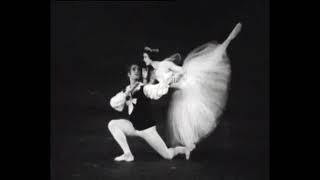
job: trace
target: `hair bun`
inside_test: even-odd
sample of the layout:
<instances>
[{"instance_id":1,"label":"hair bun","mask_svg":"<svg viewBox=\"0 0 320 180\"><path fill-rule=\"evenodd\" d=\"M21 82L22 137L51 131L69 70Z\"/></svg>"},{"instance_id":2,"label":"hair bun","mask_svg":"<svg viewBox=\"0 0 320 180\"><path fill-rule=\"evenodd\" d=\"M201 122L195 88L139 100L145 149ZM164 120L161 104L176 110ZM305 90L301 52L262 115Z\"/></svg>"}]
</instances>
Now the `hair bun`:
<instances>
[{"instance_id":1,"label":"hair bun","mask_svg":"<svg viewBox=\"0 0 320 180\"><path fill-rule=\"evenodd\" d=\"M146 46L144 49L145 51L152 52L159 52L159 49L153 49L149 47Z\"/></svg>"}]
</instances>

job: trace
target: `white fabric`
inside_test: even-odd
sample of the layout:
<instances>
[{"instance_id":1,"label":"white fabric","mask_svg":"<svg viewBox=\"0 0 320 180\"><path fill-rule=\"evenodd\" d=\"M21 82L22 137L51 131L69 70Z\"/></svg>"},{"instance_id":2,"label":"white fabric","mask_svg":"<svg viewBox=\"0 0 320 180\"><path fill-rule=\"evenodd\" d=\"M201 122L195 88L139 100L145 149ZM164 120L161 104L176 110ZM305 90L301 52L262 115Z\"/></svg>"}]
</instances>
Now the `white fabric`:
<instances>
[{"instance_id":1,"label":"white fabric","mask_svg":"<svg viewBox=\"0 0 320 180\"><path fill-rule=\"evenodd\" d=\"M126 103L128 107L128 114L130 115L132 113L134 106L135 105L132 105L137 103L137 98L130 98Z\"/></svg>"},{"instance_id":2,"label":"white fabric","mask_svg":"<svg viewBox=\"0 0 320 180\"><path fill-rule=\"evenodd\" d=\"M148 98L156 100L161 98L163 95L167 94L167 93L169 89L169 85L164 83L160 83L156 84L149 84L145 85L143 91L144 93Z\"/></svg>"},{"instance_id":3,"label":"white fabric","mask_svg":"<svg viewBox=\"0 0 320 180\"><path fill-rule=\"evenodd\" d=\"M117 93L114 97L111 98L110 103L111 107L118 111L123 111L126 101L126 95L125 93L121 91L122 92Z\"/></svg>"},{"instance_id":4,"label":"white fabric","mask_svg":"<svg viewBox=\"0 0 320 180\"><path fill-rule=\"evenodd\" d=\"M173 93L168 115L169 132L171 136L170 138L173 145L178 144L190 147L199 142L203 138L207 136L214 130L217 125L217 120L224 108L227 98L227 91L231 70L228 57L227 58L226 49L231 40L239 33L242 24L238 24L223 44L208 43L193 51L186 58L182 67L184 72L183 77L178 83L179 89Z\"/></svg>"}]
</instances>

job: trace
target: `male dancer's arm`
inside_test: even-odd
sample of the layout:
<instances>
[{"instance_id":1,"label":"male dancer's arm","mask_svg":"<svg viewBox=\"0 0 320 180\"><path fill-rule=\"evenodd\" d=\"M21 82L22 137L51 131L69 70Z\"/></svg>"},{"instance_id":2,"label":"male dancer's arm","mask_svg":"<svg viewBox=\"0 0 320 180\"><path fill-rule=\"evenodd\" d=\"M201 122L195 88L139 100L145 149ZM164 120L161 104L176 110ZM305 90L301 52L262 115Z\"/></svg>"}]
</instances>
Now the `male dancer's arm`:
<instances>
[{"instance_id":1,"label":"male dancer's arm","mask_svg":"<svg viewBox=\"0 0 320 180\"><path fill-rule=\"evenodd\" d=\"M126 99L127 95L125 92L122 91L118 93L110 99L110 104L112 108L120 112L123 111L124 107L126 103Z\"/></svg>"}]
</instances>

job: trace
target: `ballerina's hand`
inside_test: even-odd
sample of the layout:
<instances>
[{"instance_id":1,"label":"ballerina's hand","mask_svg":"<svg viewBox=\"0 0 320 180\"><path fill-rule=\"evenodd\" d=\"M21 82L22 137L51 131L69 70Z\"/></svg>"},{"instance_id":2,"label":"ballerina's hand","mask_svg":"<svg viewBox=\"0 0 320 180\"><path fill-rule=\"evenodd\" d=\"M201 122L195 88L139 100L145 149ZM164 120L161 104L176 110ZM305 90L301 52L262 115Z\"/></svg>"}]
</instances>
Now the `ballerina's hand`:
<instances>
[{"instance_id":1,"label":"ballerina's hand","mask_svg":"<svg viewBox=\"0 0 320 180\"><path fill-rule=\"evenodd\" d=\"M177 83L180 79L182 75L180 74L177 74L173 75L170 79L170 80L168 84L171 85Z\"/></svg>"},{"instance_id":2,"label":"ballerina's hand","mask_svg":"<svg viewBox=\"0 0 320 180\"><path fill-rule=\"evenodd\" d=\"M148 71L144 68L142 70L142 75L143 79L146 79L148 75Z\"/></svg>"},{"instance_id":3,"label":"ballerina's hand","mask_svg":"<svg viewBox=\"0 0 320 180\"><path fill-rule=\"evenodd\" d=\"M176 76L173 76L172 79L171 84L176 83L178 80Z\"/></svg>"},{"instance_id":4,"label":"ballerina's hand","mask_svg":"<svg viewBox=\"0 0 320 180\"><path fill-rule=\"evenodd\" d=\"M181 73L176 73L173 77L173 83L177 83L182 77L184 73L183 72Z\"/></svg>"}]
</instances>

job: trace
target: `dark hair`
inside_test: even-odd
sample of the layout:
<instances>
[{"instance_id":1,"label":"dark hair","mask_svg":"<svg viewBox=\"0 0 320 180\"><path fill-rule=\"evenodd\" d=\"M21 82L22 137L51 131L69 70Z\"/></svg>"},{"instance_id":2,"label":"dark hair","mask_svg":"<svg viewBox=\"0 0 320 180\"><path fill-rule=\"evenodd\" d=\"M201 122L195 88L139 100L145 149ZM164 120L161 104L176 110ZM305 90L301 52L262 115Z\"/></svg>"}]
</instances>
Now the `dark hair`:
<instances>
[{"instance_id":1,"label":"dark hair","mask_svg":"<svg viewBox=\"0 0 320 180\"><path fill-rule=\"evenodd\" d=\"M139 67L140 68L141 68L141 64L139 63L138 63L134 62L136 63L131 63L126 65L126 72L129 73L130 73L132 66L135 65Z\"/></svg>"},{"instance_id":2,"label":"dark hair","mask_svg":"<svg viewBox=\"0 0 320 180\"><path fill-rule=\"evenodd\" d=\"M150 83L151 77L152 76L154 72L154 68L150 65L146 66L146 65L141 68L146 68L147 70L147 74L148 74L146 79L144 79L148 82L146 83ZM153 82L155 83L158 81L156 80Z\"/></svg>"},{"instance_id":3,"label":"dark hair","mask_svg":"<svg viewBox=\"0 0 320 180\"><path fill-rule=\"evenodd\" d=\"M158 49L152 49L150 50L146 48L144 48L143 51L143 53L145 53L149 55L150 59L154 60L155 57L159 51Z\"/></svg>"}]
</instances>

